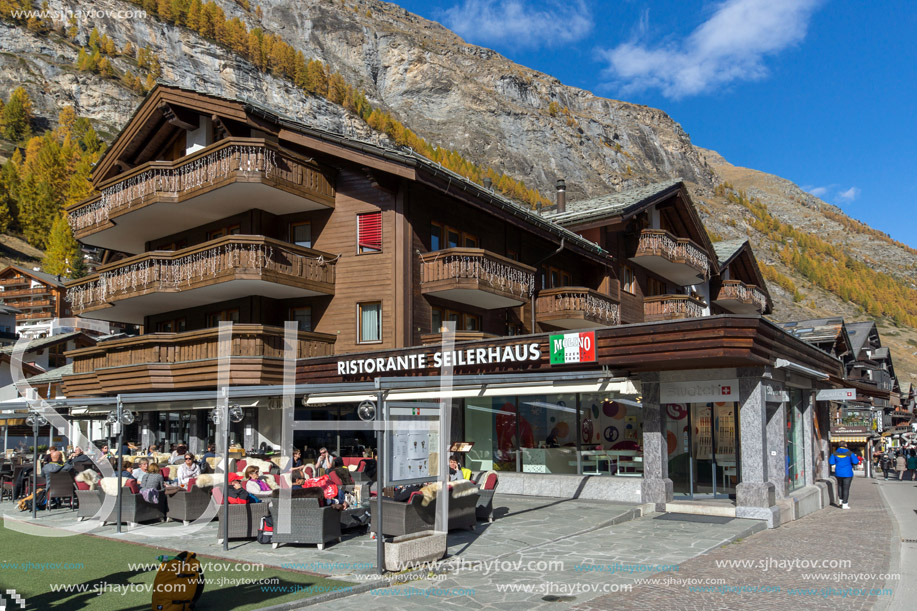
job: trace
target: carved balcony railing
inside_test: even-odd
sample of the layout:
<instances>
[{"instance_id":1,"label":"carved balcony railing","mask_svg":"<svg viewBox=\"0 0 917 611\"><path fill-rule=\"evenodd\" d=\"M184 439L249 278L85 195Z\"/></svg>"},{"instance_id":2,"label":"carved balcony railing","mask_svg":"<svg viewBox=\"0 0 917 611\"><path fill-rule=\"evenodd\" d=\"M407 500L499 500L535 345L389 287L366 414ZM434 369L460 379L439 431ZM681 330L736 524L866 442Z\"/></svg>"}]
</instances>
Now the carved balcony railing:
<instances>
[{"instance_id":1,"label":"carved balcony railing","mask_svg":"<svg viewBox=\"0 0 917 611\"><path fill-rule=\"evenodd\" d=\"M300 288L315 294L332 295L334 291L335 271L335 256L262 236L231 235L177 251L155 251L128 258L99 268L99 272L68 284L67 297L76 315L108 306L118 301L136 298L152 293L189 291L218 283L236 280L260 280Z\"/></svg>"},{"instance_id":2,"label":"carved balcony railing","mask_svg":"<svg viewBox=\"0 0 917 611\"><path fill-rule=\"evenodd\" d=\"M707 306L703 301L687 295L662 295L644 298L644 321L649 322L679 319L698 318L703 316Z\"/></svg>"},{"instance_id":3,"label":"carved balcony railing","mask_svg":"<svg viewBox=\"0 0 917 611\"><path fill-rule=\"evenodd\" d=\"M710 276L710 260L703 248L687 238L678 238L664 230L647 229L642 231L634 258L643 266L682 286L702 281Z\"/></svg>"},{"instance_id":4,"label":"carved balcony railing","mask_svg":"<svg viewBox=\"0 0 917 611\"><path fill-rule=\"evenodd\" d=\"M20 289L0 291L0 299L5 299L15 297L25 297L37 295L44 295L50 293L51 288L42 286L44 287L39 287L27 289Z\"/></svg>"},{"instance_id":5,"label":"carved balcony railing","mask_svg":"<svg viewBox=\"0 0 917 611\"><path fill-rule=\"evenodd\" d=\"M725 280L718 293L716 301L726 304L738 304L751 307L760 313L766 312L768 302L766 294L758 287L754 285L747 285L741 281L733 280Z\"/></svg>"},{"instance_id":6,"label":"carved balcony railing","mask_svg":"<svg viewBox=\"0 0 917 611\"><path fill-rule=\"evenodd\" d=\"M62 378L67 396L86 396L125 391L165 390L213 386L217 384L220 364L219 328L210 328L177 333L155 333L101 342L95 346L67 352L66 356L73 359L73 375ZM233 324L228 348L230 384L277 384L283 381L284 328L249 324ZM335 335L310 332L296 332L296 358L331 356L334 352Z\"/></svg>"},{"instance_id":7,"label":"carved balcony railing","mask_svg":"<svg viewBox=\"0 0 917 611\"><path fill-rule=\"evenodd\" d=\"M16 314L16 321L27 320L31 320L46 319L54 317L54 312L50 310L42 311L28 313Z\"/></svg>"},{"instance_id":8,"label":"carved balcony railing","mask_svg":"<svg viewBox=\"0 0 917 611\"><path fill-rule=\"evenodd\" d=\"M479 341L489 339L495 339L501 336L480 331L473 331L457 330L454 334L454 342ZM438 345L442 343L443 339L443 332L435 332L421 335L421 341L422 345Z\"/></svg>"},{"instance_id":9,"label":"carved balcony railing","mask_svg":"<svg viewBox=\"0 0 917 611\"><path fill-rule=\"evenodd\" d=\"M591 289L580 287L563 287L541 290L536 299L536 315L538 321L565 328L574 328L600 325L611 326L620 324L620 306L610 297Z\"/></svg>"},{"instance_id":10,"label":"carved balcony railing","mask_svg":"<svg viewBox=\"0 0 917 611\"><path fill-rule=\"evenodd\" d=\"M329 207L333 207L334 191L332 183L314 163L257 138L232 138L222 140L197 152L174 161L154 161L143 164L100 185L99 195L68 208L68 219L75 235L78 239L110 226L110 219L158 201L179 202L220 186L234 182L262 182L322 203Z\"/></svg>"},{"instance_id":11,"label":"carved balcony railing","mask_svg":"<svg viewBox=\"0 0 917 611\"><path fill-rule=\"evenodd\" d=\"M511 307L527 302L531 299L535 285L535 268L485 250L470 248L451 248L421 255L421 293L487 309Z\"/></svg>"}]
</instances>

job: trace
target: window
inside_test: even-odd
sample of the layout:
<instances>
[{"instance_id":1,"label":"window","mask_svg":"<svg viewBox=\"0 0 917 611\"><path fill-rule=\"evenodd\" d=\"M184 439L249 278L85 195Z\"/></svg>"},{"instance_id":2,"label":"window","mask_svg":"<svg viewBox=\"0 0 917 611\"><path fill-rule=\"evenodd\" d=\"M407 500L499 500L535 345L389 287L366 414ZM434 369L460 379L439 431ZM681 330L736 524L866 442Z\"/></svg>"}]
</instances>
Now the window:
<instances>
[{"instance_id":1,"label":"window","mask_svg":"<svg viewBox=\"0 0 917 611\"><path fill-rule=\"evenodd\" d=\"M479 315L465 314L463 316L463 329L467 331L479 331L481 328L481 318Z\"/></svg>"},{"instance_id":2,"label":"window","mask_svg":"<svg viewBox=\"0 0 917 611\"><path fill-rule=\"evenodd\" d=\"M550 269L550 288L560 287L560 275L559 271L555 269Z\"/></svg>"},{"instance_id":3,"label":"window","mask_svg":"<svg viewBox=\"0 0 917 611\"><path fill-rule=\"evenodd\" d=\"M187 240L182 239L163 244L155 248L155 250L162 250L171 251L180 250L187 247Z\"/></svg>"},{"instance_id":4,"label":"window","mask_svg":"<svg viewBox=\"0 0 917 611\"><path fill-rule=\"evenodd\" d=\"M457 311L440 307L434 307L432 310L432 316L431 333L438 333L442 332L444 320L454 322L456 331L480 331L482 325L481 316Z\"/></svg>"},{"instance_id":5,"label":"window","mask_svg":"<svg viewBox=\"0 0 917 611\"><path fill-rule=\"evenodd\" d=\"M207 233L208 240L212 240L224 237L228 235L239 235L241 232L240 225L236 224L218 229Z\"/></svg>"},{"instance_id":6,"label":"window","mask_svg":"<svg viewBox=\"0 0 917 611\"><path fill-rule=\"evenodd\" d=\"M562 286L566 287L572 285L572 277L569 273L565 272L562 272L561 277Z\"/></svg>"},{"instance_id":7,"label":"window","mask_svg":"<svg viewBox=\"0 0 917 611\"><path fill-rule=\"evenodd\" d=\"M365 303L358 304L358 343L374 343L382 341L382 334L381 327L382 323L381 314L381 302Z\"/></svg>"},{"instance_id":8,"label":"window","mask_svg":"<svg viewBox=\"0 0 917 611\"><path fill-rule=\"evenodd\" d=\"M549 267L547 273L546 280L547 288L558 288L572 285L572 277L569 273L553 267Z\"/></svg>"},{"instance_id":9,"label":"window","mask_svg":"<svg viewBox=\"0 0 917 611\"><path fill-rule=\"evenodd\" d=\"M452 228L447 228L447 248L458 248L461 244L461 234L459 231Z\"/></svg>"},{"instance_id":10,"label":"window","mask_svg":"<svg viewBox=\"0 0 917 611\"><path fill-rule=\"evenodd\" d=\"M443 320L443 312L442 308L438 308L434 307L432 310L432 314L431 333L438 333L441 331Z\"/></svg>"},{"instance_id":11,"label":"window","mask_svg":"<svg viewBox=\"0 0 917 611\"><path fill-rule=\"evenodd\" d=\"M357 215L358 229L358 253L374 253L382 251L381 221L382 217L381 212L376 212Z\"/></svg>"},{"instance_id":12,"label":"window","mask_svg":"<svg viewBox=\"0 0 917 611\"><path fill-rule=\"evenodd\" d=\"M311 306L303 306L301 307L295 307L290 309L290 320L295 321L299 331L304 331L308 332L312 331L312 323L311 319L312 313Z\"/></svg>"},{"instance_id":13,"label":"window","mask_svg":"<svg viewBox=\"0 0 917 611\"><path fill-rule=\"evenodd\" d=\"M186 322L184 318L170 320L160 321L156 327L157 332L167 333L180 332L184 332L186 329Z\"/></svg>"},{"instance_id":14,"label":"window","mask_svg":"<svg viewBox=\"0 0 917 611\"><path fill-rule=\"evenodd\" d=\"M647 283L647 290L648 296L655 296L662 295L666 294L666 284L658 279L650 277Z\"/></svg>"},{"instance_id":15,"label":"window","mask_svg":"<svg viewBox=\"0 0 917 611\"><path fill-rule=\"evenodd\" d=\"M464 241L464 246L467 248L478 248L478 242L477 237L467 233L463 235Z\"/></svg>"},{"instance_id":16,"label":"window","mask_svg":"<svg viewBox=\"0 0 917 611\"><path fill-rule=\"evenodd\" d=\"M624 266L624 277L623 290L628 293L635 294L636 290L636 283L634 274L633 269L628 266Z\"/></svg>"},{"instance_id":17,"label":"window","mask_svg":"<svg viewBox=\"0 0 917 611\"><path fill-rule=\"evenodd\" d=\"M507 250L507 258L508 258L515 261L519 261L519 256L518 251L514 250Z\"/></svg>"},{"instance_id":18,"label":"window","mask_svg":"<svg viewBox=\"0 0 917 611\"><path fill-rule=\"evenodd\" d=\"M230 321L234 323L239 323L239 309L228 309L209 313L207 316L207 327L217 327L221 321Z\"/></svg>"},{"instance_id":19,"label":"window","mask_svg":"<svg viewBox=\"0 0 917 611\"><path fill-rule=\"evenodd\" d=\"M311 222L296 222L290 224L290 242L291 242L299 246L310 248L312 247L312 241Z\"/></svg>"},{"instance_id":20,"label":"window","mask_svg":"<svg viewBox=\"0 0 917 611\"><path fill-rule=\"evenodd\" d=\"M441 224L434 222L431 225L431 242L430 251L437 251L443 249L443 241L444 229Z\"/></svg>"}]
</instances>

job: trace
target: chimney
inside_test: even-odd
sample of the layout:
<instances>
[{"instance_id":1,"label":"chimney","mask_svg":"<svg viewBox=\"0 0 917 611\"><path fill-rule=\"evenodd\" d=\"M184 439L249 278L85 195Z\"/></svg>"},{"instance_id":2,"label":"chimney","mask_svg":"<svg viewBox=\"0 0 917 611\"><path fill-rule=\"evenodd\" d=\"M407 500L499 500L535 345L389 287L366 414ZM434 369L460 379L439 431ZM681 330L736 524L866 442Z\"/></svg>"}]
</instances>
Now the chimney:
<instances>
[{"instance_id":1,"label":"chimney","mask_svg":"<svg viewBox=\"0 0 917 611\"><path fill-rule=\"evenodd\" d=\"M489 177L484 177L483 180L483 187L489 191L492 191L492 179Z\"/></svg>"},{"instance_id":2,"label":"chimney","mask_svg":"<svg viewBox=\"0 0 917 611\"><path fill-rule=\"evenodd\" d=\"M565 212L566 198L566 187L564 179L558 179L556 182L556 212L561 213Z\"/></svg>"}]
</instances>

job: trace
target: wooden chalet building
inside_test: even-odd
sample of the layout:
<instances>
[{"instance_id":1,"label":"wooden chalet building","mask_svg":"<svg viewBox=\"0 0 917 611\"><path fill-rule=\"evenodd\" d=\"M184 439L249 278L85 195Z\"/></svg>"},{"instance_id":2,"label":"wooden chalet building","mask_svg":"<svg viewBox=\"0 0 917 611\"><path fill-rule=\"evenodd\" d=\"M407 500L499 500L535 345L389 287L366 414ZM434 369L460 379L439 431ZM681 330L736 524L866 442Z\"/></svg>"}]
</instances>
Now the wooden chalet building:
<instances>
[{"instance_id":1,"label":"wooden chalet building","mask_svg":"<svg viewBox=\"0 0 917 611\"><path fill-rule=\"evenodd\" d=\"M46 273L13 265L0 270L0 304L16 308L19 312L16 316L16 333L31 339L53 334L51 324L54 319L70 317L70 309L65 297L65 279Z\"/></svg>"},{"instance_id":2,"label":"wooden chalet building","mask_svg":"<svg viewBox=\"0 0 917 611\"><path fill-rule=\"evenodd\" d=\"M73 373L61 379L67 397L128 396L137 392L173 392L175 401L141 408L140 422L128 430L143 444L188 440L198 449L213 435L203 403L182 399L182 392L218 389L218 323L232 321L230 385L274 385L283 382L283 324L298 323L296 382L345 384L404 376L434 392L441 365L453 368L465 394L451 395L453 439L475 442L466 466L501 470L501 491L669 503L676 497L728 496L736 499L736 515L764 519L772 526L824 505L823 486L815 481L827 476L827 412L814 401L815 389L836 385L844 378L843 363L762 318L772 304L748 242L711 243L683 183L675 180L582 202L565 202L565 185L559 181L555 208L534 212L408 151L391 149L321 131L245 102L160 86L151 92L94 169L96 196L67 209L72 228L82 243L105 251L96 273L68 284L68 302L77 316L141 325L144 332L73 351ZM281 443L281 414L275 398L252 402L232 436L246 447ZM345 396L299 410L328 419L354 420L358 399ZM373 444L359 434L344 438L297 432L296 444L348 447ZM455 350L442 350L444 327L455 323ZM492 375L500 377L505 393L488 385ZM788 451L787 434L799 442Z\"/></svg>"}]
</instances>

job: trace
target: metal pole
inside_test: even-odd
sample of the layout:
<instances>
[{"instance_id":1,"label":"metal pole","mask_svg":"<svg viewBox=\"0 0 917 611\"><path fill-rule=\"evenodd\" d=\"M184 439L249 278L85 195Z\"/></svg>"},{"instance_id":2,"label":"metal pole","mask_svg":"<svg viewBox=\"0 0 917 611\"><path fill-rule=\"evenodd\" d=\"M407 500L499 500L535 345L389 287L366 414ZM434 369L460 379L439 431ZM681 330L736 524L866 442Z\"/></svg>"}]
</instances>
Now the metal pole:
<instances>
[{"instance_id":1,"label":"metal pole","mask_svg":"<svg viewBox=\"0 0 917 611\"><path fill-rule=\"evenodd\" d=\"M123 405L120 393L116 399L116 407L118 434L118 457L117 468L118 472L117 477L117 532L119 535L122 531L122 481L123 459L121 449L123 438L123 426L122 421Z\"/></svg>"},{"instance_id":2,"label":"metal pole","mask_svg":"<svg viewBox=\"0 0 917 611\"><path fill-rule=\"evenodd\" d=\"M385 573L384 550L383 517L383 505L382 500L383 496L384 476L383 447L385 431L377 428L376 433L376 462L377 466L376 470L377 478L376 519L377 555L377 570L380 575ZM377 403L376 416L377 420L381 418L383 422L387 422L387 415L383 407L383 394L381 390L377 394Z\"/></svg>"},{"instance_id":3,"label":"metal pole","mask_svg":"<svg viewBox=\"0 0 917 611\"><path fill-rule=\"evenodd\" d=\"M228 552L229 520L229 504L228 500L229 480L228 476L229 474L229 413L228 388L224 387L222 390L222 395L221 399L223 403L219 412L221 415L221 422L223 437L224 456L225 456L223 499L224 519L222 523L223 537L223 550Z\"/></svg>"},{"instance_id":4,"label":"metal pole","mask_svg":"<svg viewBox=\"0 0 917 611\"><path fill-rule=\"evenodd\" d=\"M3 431L3 449L4 455L8 452L8 424L4 424Z\"/></svg>"},{"instance_id":5,"label":"metal pole","mask_svg":"<svg viewBox=\"0 0 917 611\"><path fill-rule=\"evenodd\" d=\"M38 479L39 468L38 459L38 449L37 445L39 430L40 417L38 412L33 412L34 421L33 422L33 477L32 512L32 517L34 520L37 516L37 501Z\"/></svg>"}]
</instances>

